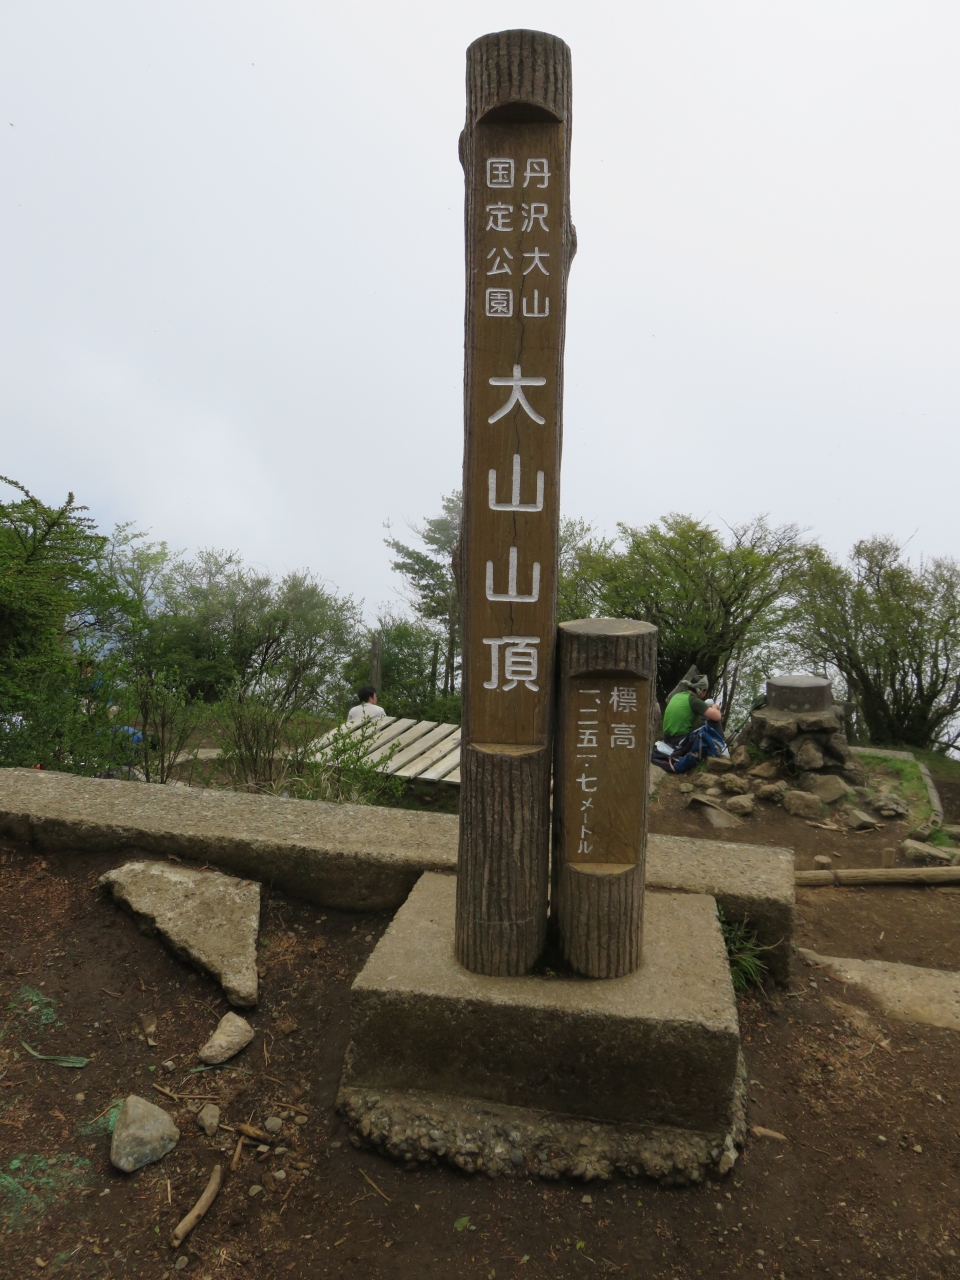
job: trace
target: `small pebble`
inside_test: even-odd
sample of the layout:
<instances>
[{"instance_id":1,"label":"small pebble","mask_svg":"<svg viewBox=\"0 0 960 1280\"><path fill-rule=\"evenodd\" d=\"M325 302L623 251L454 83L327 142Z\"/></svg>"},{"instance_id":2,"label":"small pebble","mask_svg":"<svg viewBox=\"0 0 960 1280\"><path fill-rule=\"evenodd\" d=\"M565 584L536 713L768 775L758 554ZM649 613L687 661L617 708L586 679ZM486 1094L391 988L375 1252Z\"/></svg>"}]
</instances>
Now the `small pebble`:
<instances>
[{"instance_id":1,"label":"small pebble","mask_svg":"<svg viewBox=\"0 0 960 1280\"><path fill-rule=\"evenodd\" d=\"M591 1195L583 1195L580 1203L587 1204L593 1204L593 1199Z\"/></svg>"},{"instance_id":2,"label":"small pebble","mask_svg":"<svg viewBox=\"0 0 960 1280\"><path fill-rule=\"evenodd\" d=\"M171 1059L162 1063L162 1069L168 1073L172 1073L176 1070L174 1060Z\"/></svg>"},{"instance_id":3,"label":"small pebble","mask_svg":"<svg viewBox=\"0 0 960 1280\"><path fill-rule=\"evenodd\" d=\"M876 1139L877 1145L881 1147L887 1145L888 1141L886 1137L882 1135L878 1135Z\"/></svg>"},{"instance_id":4,"label":"small pebble","mask_svg":"<svg viewBox=\"0 0 960 1280\"><path fill-rule=\"evenodd\" d=\"M259 1144L256 1149L258 1155L269 1153L270 1149L269 1145L263 1144Z\"/></svg>"},{"instance_id":5,"label":"small pebble","mask_svg":"<svg viewBox=\"0 0 960 1280\"><path fill-rule=\"evenodd\" d=\"M279 1116L271 1116L265 1120L264 1127L268 1133L276 1133L280 1131L283 1123Z\"/></svg>"},{"instance_id":6,"label":"small pebble","mask_svg":"<svg viewBox=\"0 0 960 1280\"><path fill-rule=\"evenodd\" d=\"M305 1125L307 1122L307 1117L304 1115L299 1115L294 1118L294 1123L298 1125Z\"/></svg>"},{"instance_id":7,"label":"small pebble","mask_svg":"<svg viewBox=\"0 0 960 1280\"><path fill-rule=\"evenodd\" d=\"M329 1144L330 1148L334 1149L338 1149L342 1147L342 1142L338 1140L339 1141L334 1141Z\"/></svg>"},{"instance_id":8,"label":"small pebble","mask_svg":"<svg viewBox=\"0 0 960 1280\"><path fill-rule=\"evenodd\" d=\"M369 942L373 941L373 934L369 934L365 936L365 941L369 943Z\"/></svg>"},{"instance_id":9,"label":"small pebble","mask_svg":"<svg viewBox=\"0 0 960 1280\"><path fill-rule=\"evenodd\" d=\"M913 1147L913 1151L916 1153L922 1153L922 1146L919 1144L915 1144Z\"/></svg>"},{"instance_id":10,"label":"small pebble","mask_svg":"<svg viewBox=\"0 0 960 1280\"><path fill-rule=\"evenodd\" d=\"M248 1194L252 1199L258 1196L263 1192L263 1188L261 1185L256 1184L249 1186Z\"/></svg>"},{"instance_id":11,"label":"small pebble","mask_svg":"<svg viewBox=\"0 0 960 1280\"><path fill-rule=\"evenodd\" d=\"M287 1176L285 1170L281 1169L274 1170L273 1176L276 1180L281 1181L285 1180Z\"/></svg>"},{"instance_id":12,"label":"small pebble","mask_svg":"<svg viewBox=\"0 0 960 1280\"><path fill-rule=\"evenodd\" d=\"M284 1146L279 1146L275 1148L274 1153L277 1156L282 1156L288 1154L289 1149Z\"/></svg>"},{"instance_id":13,"label":"small pebble","mask_svg":"<svg viewBox=\"0 0 960 1280\"><path fill-rule=\"evenodd\" d=\"M187 1267L189 1259L186 1255L180 1255L176 1260L175 1265L175 1269L179 1271L183 1270Z\"/></svg>"},{"instance_id":14,"label":"small pebble","mask_svg":"<svg viewBox=\"0 0 960 1280\"><path fill-rule=\"evenodd\" d=\"M75 1095L75 1102L81 1103L85 1101L85 1093L81 1092Z\"/></svg>"}]
</instances>

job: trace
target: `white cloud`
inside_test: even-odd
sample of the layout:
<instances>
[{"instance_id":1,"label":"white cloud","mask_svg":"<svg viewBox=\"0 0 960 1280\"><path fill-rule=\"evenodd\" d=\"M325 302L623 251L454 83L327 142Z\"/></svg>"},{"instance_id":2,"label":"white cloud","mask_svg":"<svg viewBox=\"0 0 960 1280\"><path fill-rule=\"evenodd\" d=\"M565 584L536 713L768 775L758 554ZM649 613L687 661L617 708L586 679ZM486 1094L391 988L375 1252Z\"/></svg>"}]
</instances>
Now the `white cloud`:
<instances>
[{"instance_id":1,"label":"white cloud","mask_svg":"<svg viewBox=\"0 0 960 1280\"><path fill-rule=\"evenodd\" d=\"M640 524L672 509L738 520L760 511L810 527L837 551L871 531L888 530L929 554L955 551L956 521L945 493L958 460L958 86L952 62L960 16L948 3L425 4L168 3L158 8L55 1L6 9L0 46L0 411L3 469L52 501L71 487L103 524L134 518L176 546L224 545L277 569L305 564L374 605L393 591L381 524L423 517L458 483L462 444L462 179L455 150L463 113L463 52L482 31L527 24L555 31L572 45L576 81L572 197L580 244L569 295L563 506L611 528L617 518Z\"/></svg>"}]
</instances>

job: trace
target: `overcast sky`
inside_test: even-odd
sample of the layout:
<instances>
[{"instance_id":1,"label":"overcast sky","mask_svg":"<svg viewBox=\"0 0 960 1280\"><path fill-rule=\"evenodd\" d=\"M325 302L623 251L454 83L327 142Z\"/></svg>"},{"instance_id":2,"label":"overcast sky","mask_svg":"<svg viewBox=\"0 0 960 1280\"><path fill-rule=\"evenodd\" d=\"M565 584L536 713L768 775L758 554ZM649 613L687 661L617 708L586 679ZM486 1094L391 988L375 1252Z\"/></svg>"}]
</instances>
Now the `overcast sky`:
<instances>
[{"instance_id":1,"label":"overcast sky","mask_svg":"<svg viewBox=\"0 0 960 1280\"><path fill-rule=\"evenodd\" d=\"M463 180L456 149L464 111L464 49L476 35L508 27L539 27L571 45L575 80L571 204L579 238L568 306L563 509L611 532L618 520L644 524L673 509L732 524L761 512L808 527L835 553L871 532L892 532L919 555L958 551L960 228L956 3L730 2L453 3L125 2L6 0L0 12L0 467L52 504L72 488L104 527L131 519L178 548L229 547L276 571L305 565L373 608L395 596L383 528L437 512L441 495L459 486L462 451Z\"/></svg>"}]
</instances>

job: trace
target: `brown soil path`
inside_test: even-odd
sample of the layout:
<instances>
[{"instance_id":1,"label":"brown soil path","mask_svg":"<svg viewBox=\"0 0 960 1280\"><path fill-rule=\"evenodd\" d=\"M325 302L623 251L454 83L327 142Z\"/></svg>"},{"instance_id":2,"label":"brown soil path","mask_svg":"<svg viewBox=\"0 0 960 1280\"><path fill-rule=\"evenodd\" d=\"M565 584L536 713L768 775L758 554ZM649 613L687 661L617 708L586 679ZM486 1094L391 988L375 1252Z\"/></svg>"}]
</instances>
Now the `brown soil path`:
<instances>
[{"instance_id":1,"label":"brown soil path","mask_svg":"<svg viewBox=\"0 0 960 1280\"><path fill-rule=\"evenodd\" d=\"M357 1277L362 1280L440 1276L484 1280L515 1276L742 1277L953 1277L960 1274L960 1122L960 1036L882 1022L836 984L803 970L794 992L744 998L741 1013L751 1084L751 1122L782 1132L789 1140L753 1139L731 1178L697 1189L664 1191L650 1183L548 1184L526 1178L493 1182L430 1166L410 1173L352 1146L332 1107L346 1043L349 984L388 920L319 911L268 893L263 914L263 1004L251 1017L259 1036L231 1069L188 1075L200 1044L226 1007L215 984L184 967L94 887L107 861L90 856L40 857L9 844L0 849L0 1027L0 1210L5 1228L3 1274L91 1277ZM935 889L877 899L859 891L831 889L801 894L801 942L824 951L856 927L868 931L887 918L900 926L897 945L958 969L957 897ZM154 1083L176 1092L210 1094L222 1104L224 1122L261 1121L290 1101L307 1108L307 1125L284 1124L286 1154L259 1167L249 1155L184 1248L170 1250L168 1232L195 1200L233 1133L214 1143L198 1130L184 1103L166 1102ZM178 1148L162 1162L127 1177L110 1168L103 1112L130 1091L167 1104L184 1133ZM80 1072L36 1061L19 1046L21 1038L40 1052L82 1053L94 1059ZM256 1201L246 1193L271 1167L287 1176ZM158 1015L158 1048L141 1039L138 1014ZM174 1054L179 1070L167 1075L159 1065Z\"/></svg>"}]
</instances>

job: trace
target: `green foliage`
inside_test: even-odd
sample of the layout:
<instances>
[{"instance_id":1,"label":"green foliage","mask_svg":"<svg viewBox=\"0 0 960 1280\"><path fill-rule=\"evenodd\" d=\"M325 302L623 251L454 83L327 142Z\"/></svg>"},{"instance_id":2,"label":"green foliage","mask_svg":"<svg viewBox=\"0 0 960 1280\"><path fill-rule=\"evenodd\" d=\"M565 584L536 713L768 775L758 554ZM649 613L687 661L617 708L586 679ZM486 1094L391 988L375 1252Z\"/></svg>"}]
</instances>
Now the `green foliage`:
<instances>
[{"instance_id":1,"label":"green foliage","mask_svg":"<svg viewBox=\"0 0 960 1280\"><path fill-rule=\"evenodd\" d=\"M772 947L759 945L755 931L748 930L747 922L728 922L718 904L718 915L727 952L734 991L744 991L753 986L761 986L767 972L767 965L761 958L764 951L770 951Z\"/></svg>"},{"instance_id":2,"label":"green foliage","mask_svg":"<svg viewBox=\"0 0 960 1280\"><path fill-rule=\"evenodd\" d=\"M903 549L890 537L875 537L856 543L846 565L836 561L819 547L808 548L806 569L797 592L794 639L815 667L835 671L843 678L856 709L857 720L870 743L901 744L923 748L952 745L960 739L960 730L951 729L960 707L960 566L954 558L936 558L914 566L903 557Z\"/></svg>"},{"instance_id":3,"label":"green foliage","mask_svg":"<svg viewBox=\"0 0 960 1280\"><path fill-rule=\"evenodd\" d=\"M658 626L658 696L662 702L693 664L708 677L715 697L727 710L743 699L745 683L752 697L753 671L759 657L781 642L792 591L803 563L803 551L796 526L771 527L764 517L731 529L726 539L703 522L674 513L645 528L619 524L619 543L596 539L582 522L564 521L561 542L561 617L598 615L642 619Z\"/></svg>"},{"instance_id":4,"label":"green foliage","mask_svg":"<svg viewBox=\"0 0 960 1280\"><path fill-rule=\"evenodd\" d=\"M462 494L458 491L442 498L442 513L412 528L424 545L424 550L409 546L392 537L384 540L395 556L391 567L406 580L407 596L415 614L440 641L432 667L434 695L444 700L456 697L459 683L462 630L459 598L454 571L454 555L459 542L462 513Z\"/></svg>"},{"instance_id":5,"label":"green foliage","mask_svg":"<svg viewBox=\"0 0 960 1280\"><path fill-rule=\"evenodd\" d=\"M0 502L0 766L40 766L92 774L130 761L130 743L117 733L110 709L116 674L114 663L100 651L100 628L117 604L111 583L99 570L105 543L71 493L59 508L48 507L16 481L0 478L21 495L13 501Z\"/></svg>"},{"instance_id":6,"label":"green foliage","mask_svg":"<svg viewBox=\"0 0 960 1280\"><path fill-rule=\"evenodd\" d=\"M404 788L403 780L387 774L377 767L388 763L396 748L375 764L365 758L378 734L374 720L365 720L356 728L341 725L316 740L298 760L291 756L285 763L285 770L275 781L273 790L295 798L359 804L395 804L401 799Z\"/></svg>"}]
</instances>

